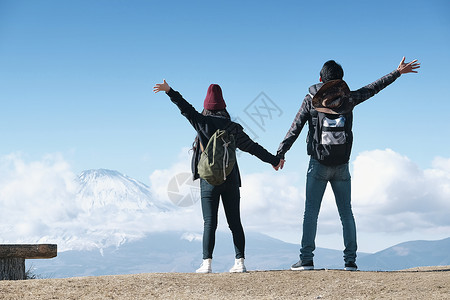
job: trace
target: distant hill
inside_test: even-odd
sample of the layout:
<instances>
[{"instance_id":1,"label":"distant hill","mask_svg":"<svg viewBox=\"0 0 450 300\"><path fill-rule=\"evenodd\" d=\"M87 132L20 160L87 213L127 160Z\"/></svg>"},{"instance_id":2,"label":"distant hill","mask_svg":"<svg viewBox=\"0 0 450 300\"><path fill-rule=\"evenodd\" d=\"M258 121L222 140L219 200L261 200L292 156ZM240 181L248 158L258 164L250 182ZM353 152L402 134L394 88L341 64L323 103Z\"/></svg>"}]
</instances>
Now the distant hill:
<instances>
[{"instance_id":1,"label":"distant hill","mask_svg":"<svg viewBox=\"0 0 450 300\"><path fill-rule=\"evenodd\" d=\"M415 241L405 242L391 247L376 253L363 257L358 260L358 265L360 269L369 270L398 270L416 267L429 266L439 266L450 265L450 238L436 241Z\"/></svg>"},{"instance_id":2,"label":"distant hill","mask_svg":"<svg viewBox=\"0 0 450 300\"><path fill-rule=\"evenodd\" d=\"M102 249L60 252L56 258L47 260L27 260L27 268L32 267L35 273L46 278L60 278L84 276L90 276L160 272L194 272L202 262L202 254L201 235L197 234L178 232L161 232L159 233L152 233L137 241L127 242L117 247L110 247ZM246 237L246 265L249 270L282 270L287 269L299 259L299 245L286 243L262 234L247 232ZM227 272L234 262L234 249L230 232L217 232L216 245L214 252L213 267L214 272ZM315 264L317 268L343 268L342 251L319 248L315 250L316 257ZM359 256L368 255L363 253Z\"/></svg>"},{"instance_id":3,"label":"distant hill","mask_svg":"<svg viewBox=\"0 0 450 300\"><path fill-rule=\"evenodd\" d=\"M57 258L46 260L27 260L27 267L33 266L34 273L46 278L61 278L72 277L129 274L159 272L194 272L201 262L201 236L197 234L177 232L162 232L150 234L144 238L137 241L125 243L118 247L111 247L86 251L68 251L59 253ZM450 265L450 238L438 241L420 241L408 242L400 244L374 254L358 253L358 265L360 270L381 270L385 271L398 270L422 266L435 266ZM246 265L249 270L285 270L298 260L299 245L291 244L260 234L251 232L246 234ZM231 234L226 232L218 232L213 261L213 272L227 272L234 261L234 251L232 243ZM319 248L315 252L315 268L342 269L343 265L342 251Z\"/></svg>"}]
</instances>

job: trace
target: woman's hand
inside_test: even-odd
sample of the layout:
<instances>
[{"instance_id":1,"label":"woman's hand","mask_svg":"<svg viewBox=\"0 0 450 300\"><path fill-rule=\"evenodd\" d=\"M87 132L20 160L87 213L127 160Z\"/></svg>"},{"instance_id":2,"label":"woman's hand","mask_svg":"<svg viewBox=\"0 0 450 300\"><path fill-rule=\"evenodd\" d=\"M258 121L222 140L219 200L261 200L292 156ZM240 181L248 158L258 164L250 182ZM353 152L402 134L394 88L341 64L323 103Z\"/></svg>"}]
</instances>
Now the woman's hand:
<instances>
[{"instance_id":1,"label":"woman's hand","mask_svg":"<svg viewBox=\"0 0 450 300\"><path fill-rule=\"evenodd\" d=\"M159 84L155 84L154 88L153 86L153 91L156 93L160 91L168 92L170 90L170 86L167 83L165 79L164 78L163 83Z\"/></svg>"},{"instance_id":2,"label":"woman's hand","mask_svg":"<svg viewBox=\"0 0 450 300\"><path fill-rule=\"evenodd\" d=\"M273 166L273 167L277 172L279 169L283 169L283 168L285 161L284 159L280 159L280 161L278 165L277 166Z\"/></svg>"}]
</instances>

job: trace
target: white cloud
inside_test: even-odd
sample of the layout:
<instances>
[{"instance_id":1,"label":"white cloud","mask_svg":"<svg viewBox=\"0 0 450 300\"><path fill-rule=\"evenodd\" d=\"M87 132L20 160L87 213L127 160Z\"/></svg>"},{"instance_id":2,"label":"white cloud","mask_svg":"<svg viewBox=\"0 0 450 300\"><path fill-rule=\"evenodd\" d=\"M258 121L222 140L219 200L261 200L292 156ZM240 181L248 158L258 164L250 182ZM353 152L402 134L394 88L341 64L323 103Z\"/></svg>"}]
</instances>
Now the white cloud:
<instances>
[{"instance_id":1,"label":"white cloud","mask_svg":"<svg viewBox=\"0 0 450 300\"><path fill-rule=\"evenodd\" d=\"M156 170L149 176L150 182L150 187L153 193L154 198L163 201L172 203L176 205L178 209L167 214L158 216L160 219L157 226L159 231L168 230L202 231L203 227L203 222L201 209L199 180L192 182L191 167L190 167L192 152L187 148L182 148L176 160L173 164L169 165L167 169L160 170ZM194 202L192 205L183 207L178 205L176 199L169 197L169 192L173 192L172 196L177 193L188 198ZM175 182L176 177L185 179L188 182ZM197 192L192 192L192 189L197 189ZM174 191L177 187L179 190Z\"/></svg>"},{"instance_id":2,"label":"white cloud","mask_svg":"<svg viewBox=\"0 0 450 300\"><path fill-rule=\"evenodd\" d=\"M166 201L167 202L171 202L168 193L168 187L170 182L173 178L179 174L191 174L191 169L190 165L192 152L187 148L183 148L180 152L176 160L173 164L169 165L167 169L156 170L149 176L151 189L157 199Z\"/></svg>"},{"instance_id":3,"label":"white cloud","mask_svg":"<svg viewBox=\"0 0 450 300\"><path fill-rule=\"evenodd\" d=\"M437 171L443 172L447 175L447 179L449 179L450 173L450 158L437 157L433 160L432 164L433 168ZM444 176L444 173L440 173L443 174Z\"/></svg>"},{"instance_id":4,"label":"white cloud","mask_svg":"<svg viewBox=\"0 0 450 300\"><path fill-rule=\"evenodd\" d=\"M46 242L58 244L60 250L79 249L117 245L125 241L143 236L148 232L174 230L202 233L203 223L200 201L191 206L182 207L166 212L139 210L126 211L109 207L86 211L77 197L79 186L78 175L73 172L70 165L58 154L48 155L37 161L28 161L18 154L0 157L0 243L10 242L25 243ZM385 234L392 246L393 236L406 236L410 239L429 239L447 237L450 230L450 220L447 215L450 210L450 158L437 157L433 161L432 168L423 170L406 157L388 149L364 152L357 156L352 165L352 200L359 236L367 243L369 235L378 236ZM241 199L241 215L245 230L263 232L286 240L299 242L304 206L305 174L302 170L295 173L269 172L247 174L241 169L242 178ZM190 173L190 152L183 148L177 160L165 170L155 170L150 176L151 188L155 200L170 202L168 195L169 184L176 174ZM319 218L318 239L336 240L334 248L341 248L341 238L335 239L330 235L341 236L341 225L331 189L327 187ZM219 214L219 229L228 231L222 205ZM332 245L321 243L321 247ZM179 191L186 194L188 189Z\"/></svg>"},{"instance_id":5,"label":"white cloud","mask_svg":"<svg viewBox=\"0 0 450 300\"><path fill-rule=\"evenodd\" d=\"M250 230L269 233L274 231L274 228L280 231L294 227L298 231L298 224L301 219L304 199L303 186L297 183L298 179L298 174L292 174L278 172L269 172L250 174L245 174L245 170L240 169L242 184L241 191L241 219L244 226L244 230ZM180 153L176 162L167 169L161 170L155 170L150 176L150 186L155 195L155 198L166 201L170 201L168 194L169 184L172 179L179 174L183 174L188 173L191 177L191 171L190 166L192 153L187 148L183 148ZM183 211L177 218L171 218L170 223L170 227L166 226L167 229L174 228L184 228L185 230L202 232L203 228L203 222L199 196L197 203L190 207L180 208L178 212ZM223 210L223 206L219 205L219 222L218 229L224 231L229 231ZM180 186L180 193L189 193L186 191ZM199 179L194 182L199 187Z\"/></svg>"},{"instance_id":6,"label":"white cloud","mask_svg":"<svg viewBox=\"0 0 450 300\"><path fill-rule=\"evenodd\" d=\"M352 165L352 202L359 235L388 233L392 236L409 234L415 230L418 239L437 236L444 236L450 232L450 221L446 214L450 209L450 159L436 158L431 169L423 170L405 156L388 149L364 152L357 156ZM301 232L305 195L305 174L303 170L296 173L268 172L247 174L241 169L242 182L241 193L241 215L244 229L266 233L287 240L298 242ZM324 196L318 222L318 236L343 235L332 189L328 186ZM152 187L159 191L158 195L167 198L167 183L173 175L190 169L190 155L187 151L182 151L183 155L179 157L180 162L176 163L168 169L156 171L151 175ZM222 212L219 217L219 228L227 230L225 219ZM188 217L201 218L201 212L198 206ZM191 224L192 219L182 218L176 222L178 228L182 223ZM194 225L191 230L201 231L201 225ZM338 237L339 245L334 248L340 248L341 241Z\"/></svg>"},{"instance_id":7,"label":"white cloud","mask_svg":"<svg viewBox=\"0 0 450 300\"><path fill-rule=\"evenodd\" d=\"M431 228L442 227L450 229L450 220L447 215L450 210L450 159L436 158L432 169L422 170L406 157L388 149L363 152L357 157L353 165L353 197L352 201L360 230L370 232L376 231L389 232L401 232L419 230L426 230Z\"/></svg>"},{"instance_id":8,"label":"white cloud","mask_svg":"<svg viewBox=\"0 0 450 300\"><path fill-rule=\"evenodd\" d=\"M5 241L28 242L36 242L50 235L60 228L61 224L72 221L81 213L81 209L75 200L78 184L76 175L72 172L68 163L64 161L60 155L47 155L41 161L27 162L18 154L11 154L0 159L0 226L2 233L1 240Z\"/></svg>"},{"instance_id":9,"label":"white cloud","mask_svg":"<svg viewBox=\"0 0 450 300\"><path fill-rule=\"evenodd\" d=\"M281 231L288 229L297 228L302 215L304 199L303 187L298 182L298 174L277 172L276 171L242 175L241 200L241 215L242 221L247 229L264 232Z\"/></svg>"},{"instance_id":10,"label":"white cloud","mask_svg":"<svg viewBox=\"0 0 450 300\"><path fill-rule=\"evenodd\" d=\"M201 230L202 219L200 207L189 207L167 212L159 212L148 209L121 209L112 205L96 207L85 207L79 197L80 183L78 175L73 172L69 164L58 154L48 155L39 160L28 161L20 155L14 154L0 158L0 230L2 234L0 238L0 243L57 243L59 251L74 249L102 248L112 245L118 245L126 241L142 237L148 232L171 230ZM167 183L157 192L164 190L167 196ZM156 182L164 178L156 176ZM163 173L170 173L170 171L157 171Z\"/></svg>"},{"instance_id":11,"label":"white cloud","mask_svg":"<svg viewBox=\"0 0 450 300\"><path fill-rule=\"evenodd\" d=\"M194 233L186 232L181 236L181 240L182 239L186 240L190 242L194 241L201 242L202 240L202 235L198 233Z\"/></svg>"}]
</instances>

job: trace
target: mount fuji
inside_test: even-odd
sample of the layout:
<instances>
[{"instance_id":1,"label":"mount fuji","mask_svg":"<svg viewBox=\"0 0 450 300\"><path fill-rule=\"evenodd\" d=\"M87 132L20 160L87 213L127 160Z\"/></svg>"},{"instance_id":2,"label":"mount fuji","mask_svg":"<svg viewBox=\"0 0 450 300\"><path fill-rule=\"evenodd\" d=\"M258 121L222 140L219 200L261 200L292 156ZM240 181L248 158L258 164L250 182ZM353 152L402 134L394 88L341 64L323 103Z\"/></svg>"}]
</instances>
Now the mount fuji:
<instances>
[{"instance_id":1,"label":"mount fuji","mask_svg":"<svg viewBox=\"0 0 450 300\"><path fill-rule=\"evenodd\" d=\"M80 184L80 188L77 195L78 200L84 211L92 211L98 209L110 208L127 211L146 210L154 212L166 212L175 208L171 205L154 199L148 186L140 182L117 171L104 169L85 170L79 175Z\"/></svg>"},{"instance_id":2,"label":"mount fuji","mask_svg":"<svg viewBox=\"0 0 450 300\"><path fill-rule=\"evenodd\" d=\"M147 233L164 230L175 222L181 213L176 206L169 201L159 200L151 191L150 187L136 180L117 171L104 169L84 170L79 176L75 176L74 181L77 188L68 196L57 198L48 208L56 207L61 210L53 212L54 219L40 226L45 229L32 236L25 237L28 243L53 243L58 244L58 249L63 252L73 250L79 251L90 250L101 250L110 247L115 247L144 237Z\"/></svg>"},{"instance_id":3,"label":"mount fuji","mask_svg":"<svg viewBox=\"0 0 450 300\"><path fill-rule=\"evenodd\" d=\"M69 219L62 219L56 223L45 224L49 232L47 238L38 242L58 243L59 252L56 258L49 260L27 260L28 268L33 268L35 274L50 277L91 276L148 272L191 272L196 269L201 261L201 234L197 233L202 226L201 209L195 206L185 207L157 199L149 186L116 171L101 169L84 171L77 177L78 187L76 194L63 204L77 209ZM400 245L376 254L358 253L358 264L361 270L388 270L427 265L449 265L449 239L434 242L426 241ZM246 261L250 270L268 270L287 269L298 257L299 245L287 243L256 232L246 232ZM213 269L217 272L225 272L234 261L234 250L230 232L218 230L217 235ZM315 267L320 268L342 268L342 251L320 248L316 248ZM186 182L178 180L177 187ZM192 191L190 185L186 192Z\"/></svg>"}]
</instances>

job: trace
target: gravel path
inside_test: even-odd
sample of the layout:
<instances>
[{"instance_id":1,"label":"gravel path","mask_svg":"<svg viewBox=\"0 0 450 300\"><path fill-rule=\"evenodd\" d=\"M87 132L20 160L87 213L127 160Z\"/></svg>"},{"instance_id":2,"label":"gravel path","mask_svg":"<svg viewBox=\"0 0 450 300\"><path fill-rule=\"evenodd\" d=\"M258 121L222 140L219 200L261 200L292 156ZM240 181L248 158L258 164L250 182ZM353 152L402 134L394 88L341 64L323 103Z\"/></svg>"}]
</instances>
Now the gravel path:
<instances>
[{"instance_id":1,"label":"gravel path","mask_svg":"<svg viewBox=\"0 0 450 300\"><path fill-rule=\"evenodd\" d=\"M0 299L78 299L203 299L450 299L450 267L442 267L420 268L396 272L349 272L338 270L293 271L257 271L240 274L221 273L207 274L181 273L154 273L130 275L90 277L60 279L44 279L21 281L0 281Z\"/></svg>"}]
</instances>

